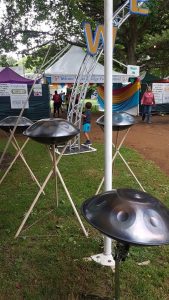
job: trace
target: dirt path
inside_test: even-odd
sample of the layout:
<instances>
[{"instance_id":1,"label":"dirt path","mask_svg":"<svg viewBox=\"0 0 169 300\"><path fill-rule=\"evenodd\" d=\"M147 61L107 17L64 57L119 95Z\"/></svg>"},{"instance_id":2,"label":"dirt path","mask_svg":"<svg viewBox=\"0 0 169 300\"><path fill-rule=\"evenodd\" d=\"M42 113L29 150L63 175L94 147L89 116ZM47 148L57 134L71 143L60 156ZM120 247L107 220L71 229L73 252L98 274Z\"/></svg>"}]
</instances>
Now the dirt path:
<instances>
[{"instance_id":1,"label":"dirt path","mask_svg":"<svg viewBox=\"0 0 169 300\"><path fill-rule=\"evenodd\" d=\"M153 124L147 124L141 121L141 117L136 118L138 122L136 125L132 126L130 131L125 141L125 145L131 148L135 149L145 157L145 159L151 160L155 162L165 173L169 175L169 115L164 116L153 116L152 118ZM92 115L92 127L91 138L93 142L99 142L104 143L104 137L103 132L100 128L96 123L96 121L103 113L96 113ZM0 129L0 138L5 136ZM125 132L123 130L122 134ZM65 116L60 116L63 117Z\"/></svg>"},{"instance_id":2,"label":"dirt path","mask_svg":"<svg viewBox=\"0 0 169 300\"><path fill-rule=\"evenodd\" d=\"M151 160L155 162L165 173L169 175L169 115L164 116L153 116L152 118L153 124L147 124L142 122L140 117L136 117L138 122L136 125L132 126L130 131L125 141L125 145L131 148L135 149L145 157L145 159ZM92 141L103 142L103 133L95 121L99 116L100 114L96 115L93 115L92 128Z\"/></svg>"}]
</instances>

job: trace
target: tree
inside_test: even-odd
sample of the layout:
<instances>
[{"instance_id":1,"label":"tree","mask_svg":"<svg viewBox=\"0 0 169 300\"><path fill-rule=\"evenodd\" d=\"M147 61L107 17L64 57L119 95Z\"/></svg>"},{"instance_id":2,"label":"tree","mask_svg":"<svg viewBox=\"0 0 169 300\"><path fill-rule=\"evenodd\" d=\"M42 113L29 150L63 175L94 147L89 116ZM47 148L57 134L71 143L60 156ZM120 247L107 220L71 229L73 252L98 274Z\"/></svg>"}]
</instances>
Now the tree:
<instances>
[{"instance_id":1,"label":"tree","mask_svg":"<svg viewBox=\"0 0 169 300\"><path fill-rule=\"evenodd\" d=\"M0 30L1 35L0 40L0 48L8 51L15 50L19 42L26 46L23 52L25 55L32 54L28 59L28 64L33 64L40 63L48 46L51 42L54 44L51 48L50 52L52 56L54 52L62 48L68 43L74 44L85 47L85 42L83 34L83 30L81 25L82 21L90 21L94 30L97 24L103 23L104 19L104 0L43 0L23 0L19 1L5 0L6 8L4 21L2 22ZM122 25L118 31L114 53L115 58L127 64L137 64L141 65L142 69L147 69L152 68L158 72L166 73L169 71L168 67L164 70L166 64L168 44L167 39L168 35L167 30L169 21L169 0L149 0L151 13L148 17L134 15L129 17L127 21ZM120 0L114 0L114 11L123 2Z\"/></svg>"},{"instance_id":2,"label":"tree","mask_svg":"<svg viewBox=\"0 0 169 300\"><path fill-rule=\"evenodd\" d=\"M1 55L0 56L0 66L2 67L17 66L18 64L17 65L17 60L10 56L8 56L4 54L3 54Z\"/></svg>"}]
</instances>

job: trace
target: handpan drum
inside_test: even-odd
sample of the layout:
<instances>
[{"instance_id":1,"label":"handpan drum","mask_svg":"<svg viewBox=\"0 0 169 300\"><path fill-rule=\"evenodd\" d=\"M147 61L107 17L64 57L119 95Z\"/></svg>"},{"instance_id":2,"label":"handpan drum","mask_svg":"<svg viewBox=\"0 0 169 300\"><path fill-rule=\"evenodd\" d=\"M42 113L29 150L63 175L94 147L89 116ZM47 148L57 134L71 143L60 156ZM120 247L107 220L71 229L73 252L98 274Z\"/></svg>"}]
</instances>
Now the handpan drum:
<instances>
[{"instance_id":1,"label":"handpan drum","mask_svg":"<svg viewBox=\"0 0 169 300\"><path fill-rule=\"evenodd\" d=\"M15 132L18 133L23 133L27 128L33 124L33 122L27 118L25 117L14 116L9 116L0 121L0 128L5 131L8 132L10 132L14 128L16 123L19 117L19 121L16 128Z\"/></svg>"},{"instance_id":2,"label":"handpan drum","mask_svg":"<svg viewBox=\"0 0 169 300\"><path fill-rule=\"evenodd\" d=\"M36 122L26 130L23 134L40 143L45 144L51 144L56 145L63 144L67 142L74 137L81 131L77 128L71 123L66 120L57 118L58 119L52 118L48 118L50 119L42 119Z\"/></svg>"},{"instance_id":3,"label":"handpan drum","mask_svg":"<svg viewBox=\"0 0 169 300\"><path fill-rule=\"evenodd\" d=\"M113 125L112 130L116 131L119 130L123 130L127 129L136 123L134 116L131 115L127 113L123 112L114 112L113 115ZM104 115L97 119L96 123L103 129L104 129Z\"/></svg>"},{"instance_id":4,"label":"handpan drum","mask_svg":"<svg viewBox=\"0 0 169 300\"><path fill-rule=\"evenodd\" d=\"M117 189L97 195L85 201L82 206L82 213L86 220L94 227L107 236L120 242L130 244L144 246L153 246L165 244L169 244L169 209L162 204L159 200L144 192L131 189Z\"/></svg>"}]
</instances>

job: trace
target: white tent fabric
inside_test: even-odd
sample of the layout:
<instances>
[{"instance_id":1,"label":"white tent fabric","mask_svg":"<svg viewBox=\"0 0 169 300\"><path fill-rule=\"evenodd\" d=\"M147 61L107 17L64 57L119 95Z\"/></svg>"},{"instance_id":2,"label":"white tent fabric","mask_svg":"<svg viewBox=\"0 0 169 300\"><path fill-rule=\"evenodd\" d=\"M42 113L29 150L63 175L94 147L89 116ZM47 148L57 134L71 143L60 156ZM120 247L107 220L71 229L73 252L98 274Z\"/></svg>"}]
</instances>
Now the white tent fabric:
<instances>
[{"instance_id":1,"label":"white tent fabric","mask_svg":"<svg viewBox=\"0 0 169 300\"><path fill-rule=\"evenodd\" d=\"M51 77L51 83L74 83L75 79L79 72L79 70L84 59L86 54L83 50L82 48L76 46L72 46L61 58L50 67L49 68L45 70L45 76L47 77ZM97 63L94 69L93 74L91 78L90 83L104 83L104 66L99 63ZM113 82L127 82L128 80L128 75L126 74L121 73L113 71ZM91 56L89 56L87 61L86 68L88 71L91 67L91 66L95 59ZM87 75L82 77L82 81L83 83L86 79Z\"/></svg>"}]
</instances>

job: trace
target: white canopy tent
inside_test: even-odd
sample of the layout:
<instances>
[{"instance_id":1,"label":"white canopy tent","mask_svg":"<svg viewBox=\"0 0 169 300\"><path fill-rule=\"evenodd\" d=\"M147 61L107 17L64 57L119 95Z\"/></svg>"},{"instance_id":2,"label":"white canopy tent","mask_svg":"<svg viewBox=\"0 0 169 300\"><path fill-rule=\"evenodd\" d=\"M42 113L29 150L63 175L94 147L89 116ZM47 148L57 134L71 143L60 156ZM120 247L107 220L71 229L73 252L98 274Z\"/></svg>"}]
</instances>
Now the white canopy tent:
<instances>
[{"instance_id":1,"label":"white canopy tent","mask_svg":"<svg viewBox=\"0 0 169 300\"><path fill-rule=\"evenodd\" d=\"M61 58L50 67L49 68L45 70L45 76L51 78L51 83L74 83L75 80L86 54L84 50L80 47L74 46L72 46ZM90 83L104 83L104 66L99 63L97 63L94 69L93 74L91 78ZM113 82L116 83L120 83L127 82L129 77L127 74L125 74L113 71ZM90 68L92 64L95 60L95 58L90 56L87 62L86 69L90 69ZM81 81L83 82L87 80L86 77L88 75L83 75Z\"/></svg>"}]
</instances>

